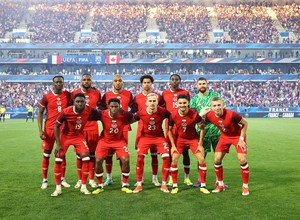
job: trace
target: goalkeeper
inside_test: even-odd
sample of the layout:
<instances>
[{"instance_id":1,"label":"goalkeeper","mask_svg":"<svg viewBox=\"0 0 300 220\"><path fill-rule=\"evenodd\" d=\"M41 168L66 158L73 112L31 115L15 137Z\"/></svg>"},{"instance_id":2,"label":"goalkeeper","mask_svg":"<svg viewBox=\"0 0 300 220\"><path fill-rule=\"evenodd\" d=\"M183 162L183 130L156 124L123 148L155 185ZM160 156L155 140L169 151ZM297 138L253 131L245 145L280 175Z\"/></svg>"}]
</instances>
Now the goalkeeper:
<instances>
[{"instance_id":1,"label":"goalkeeper","mask_svg":"<svg viewBox=\"0 0 300 220\"><path fill-rule=\"evenodd\" d=\"M196 110L200 115L205 115L210 109L211 102L212 98L216 97L221 97L221 96L218 92L210 91L208 89L208 83L206 78L202 77L200 77L197 81L197 88L199 92L198 94L197 94L193 97L192 98L190 102L190 108L192 108ZM219 140L220 134L220 130L214 125L210 123L205 126L206 133L205 136L203 144L205 151L205 158L207 154L207 153L212 151L211 150L212 148L214 152L216 147ZM196 187L200 187L201 183L199 179L198 180L193 186ZM200 129L198 127L197 130L198 134L200 133Z\"/></svg>"}]
</instances>

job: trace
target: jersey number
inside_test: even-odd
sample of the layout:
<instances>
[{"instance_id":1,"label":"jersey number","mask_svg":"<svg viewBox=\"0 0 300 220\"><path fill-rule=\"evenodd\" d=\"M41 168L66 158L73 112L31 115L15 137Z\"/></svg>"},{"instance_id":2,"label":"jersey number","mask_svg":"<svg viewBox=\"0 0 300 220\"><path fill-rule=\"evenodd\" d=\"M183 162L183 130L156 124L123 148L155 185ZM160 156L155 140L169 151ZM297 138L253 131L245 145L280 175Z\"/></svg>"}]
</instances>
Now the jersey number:
<instances>
[{"instance_id":1,"label":"jersey number","mask_svg":"<svg viewBox=\"0 0 300 220\"><path fill-rule=\"evenodd\" d=\"M154 125L148 125L148 130L156 130L156 126Z\"/></svg>"},{"instance_id":2,"label":"jersey number","mask_svg":"<svg viewBox=\"0 0 300 220\"><path fill-rule=\"evenodd\" d=\"M110 129L109 133L113 133L117 134L119 131L119 129L117 128L110 128Z\"/></svg>"}]
</instances>

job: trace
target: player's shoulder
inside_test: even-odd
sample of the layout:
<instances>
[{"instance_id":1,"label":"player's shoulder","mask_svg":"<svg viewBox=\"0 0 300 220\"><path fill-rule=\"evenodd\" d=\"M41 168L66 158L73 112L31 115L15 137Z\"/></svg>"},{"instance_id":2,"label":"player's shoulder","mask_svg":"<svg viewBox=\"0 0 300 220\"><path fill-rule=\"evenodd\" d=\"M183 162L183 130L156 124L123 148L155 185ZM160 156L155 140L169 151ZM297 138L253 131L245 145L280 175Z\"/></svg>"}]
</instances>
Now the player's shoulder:
<instances>
[{"instance_id":1,"label":"player's shoulder","mask_svg":"<svg viewBox=\"0 0 300 220\"><path fill-rule=\"evenodd\" d=\"M110 91L105 92L103 95L103 97L107 97L106 98L111 96L114 95L113 91L110 90Z\"/></svg>"},{"instance_id":2,"label":"player's shoulder","mask_svg":"<svg viewBox=\"0 0 300 220\"><path fill-rule=\"evenodd\" d=\"M78 93L82 93L82 92L81 88L79 88L74 90L70 93L73 95L77 94ZM65 91L66 91L66 90L65 89Z\"/></svg>"},{"instance_id":3,"label":"player's shoulder","mask_svg":"<svg viewBox=\"0 0 300 220\"><path fill-rule=\"evenodd\" d=\"M198 115L198 113L195 109L191 108L188 109L188 114L191 115Z\"/></svg>"},{"instance_id":4,"label":"player's shoulder","mask_svg":"<svg viewBox=\"0 0 300 220\"><path fill-rule=\"evenodd\" d=\"M96 94L100 94L101 93L100 90L95 87L91 87L90 92Z\"/></svg>"},{"instance_id":5,"label":"player's shoulder","mask_svg":"<svg viewBox=\"0 0 300 220\"><path fill-rule=\"evenodd\" d=\"M231 116L235 115L234 116L240 115L240 114L230 109L224 108L223 111L224 116L228 115L229 117L229 115Z\"/></svg>"},{"instance_id":6,"label":"player's shoulder","mask_svg":"<svg viewBox=\"0 0 300 220\"><path fill-rule=\"evenodd\" d=\"M189 113L196 113L198 112L194 109L192 108L190 108L188 109Z\"/></svg>"},{"instance_id":7,"label":"player's shoulder","mask_svg":"<svg viewBox=\"0 0 300 220\"><path fill-rule=\"evenodd\" d=\"M164 113L168 111L167 109L160 106L157 106L157 111L160 112Z\"/></svg>"},{"instance_id":8,"label":"player's shoulder","mask_svg":"<svg viewBox=\"0 0 300 220\"><path fill-rule=\"evenodd\" d=\"M146 96L142 93L137 93L139 94L136 94L134 98L137 99L144 98Z\"/></svg>"},{"instance_id":9,"label":"player's shoulder","mask_svg":"<svg viewBox=\"0 0 300 220\"><path fill-rule=\"evenodd\" d=\"M69 106L63 109L62 112L66 114L74 112L73 107L75 106L71 105L73 106Z\"/></svg>"},{"instance_id":10,"label":"player's shoulder","mask_svg":"<svg viewBox=\"0 0 300 220\"><path fill-rule=\"evenodd\" d=\"M200 99L200 96L197 94L196 93L193 97L192 96L190 101L195 101Z\"/></svg>"},{"instance_id":11,"label":"player's shoulder","mask_svg":"<svg viewBox=\"0 0 300 220\"><path fill-rule=\"evenodd\" d=\"M206 118L210 118L214 116L215 116L214 112L211 110L207 112L205 116Z\"/></svg>"},{"instance_id":12,"label":"player's shoulder","mask_svg":"<svg viewBox=\"0 0 300 220\"><path fill-rule=\"evenodd\" d=\"M160 114L165 114L169 112L167 109L160 106L157 106L157 112Z\"/></svg>"},{"instance_id":13,"label":"player's shoulder","mask_svg":"<svg viewBox=\"0 0 300 220\"><path fill-rule=\"evenodd\" d=\"M132 95L132 92L128 90L124 89L121 91L121 94L128 94Z\"/></svg>"},{"instance_id":14,"label":"player's shoulder","mask_svg":"<svg viewBox=\"0 0 300 220\"><path fill-rule=\"evenodd\" d=\"M163 96L168 94L171 93L171 89L169 88L170 89L163 90L162 95Z\"/></svg>"},{"instance_id":15,"label":"player's shoulder","mask_svg":"<svg viewBox=\"0 0 300 220\"><path fill-rule=\"evenodd\" d=\"M183 94L189 94L189 93L186 89L182 88L179 88L177 91L178 93Z\"/></svg>"}]
</instances>

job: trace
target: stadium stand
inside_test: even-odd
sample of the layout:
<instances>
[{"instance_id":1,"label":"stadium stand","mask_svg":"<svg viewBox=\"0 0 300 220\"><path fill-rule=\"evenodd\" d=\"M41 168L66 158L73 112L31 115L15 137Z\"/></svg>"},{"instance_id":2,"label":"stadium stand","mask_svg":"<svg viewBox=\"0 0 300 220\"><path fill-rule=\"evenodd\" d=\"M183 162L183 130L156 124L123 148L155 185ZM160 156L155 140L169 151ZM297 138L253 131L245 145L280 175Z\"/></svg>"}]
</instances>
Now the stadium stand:
<instances>
[{"instance_id":1,"label":"stadium stand","mask_svg":"<svg viewBox=\"0 0 300 220\"><path fill-rule=\"evenodd\" d=\"M17 4L12 1L1 2L1 14L0 39L7 41L16 42L14 38L26 38L32 43L55 43L74 42L97 43L139 43L140 34L146 32L148 27L158 27L159 31L157 38L153 41L142 38L148 43L156 43L160 42L169 43L226 43L230 42L241 43L296 43L299 39L299 4L292 3L283 5L278 5L273 3L267 4L257 1L246 1L241 4L221 5L218 0L211 8L203 4L207 2L169 2L163 1L159 3L149 1L142 4L137 1L124 2L114 1L109 3L84 1L56 1L46 2L37 0ZM13 35L13 28L19 28L24 26L27 33L21 35L17 32ZM82 30L92 30L88 37L80 36ZM160 32L166 33L163 38ZM75 37L78 32L80 37ZM156 24L152 24L154 18Z\"/></svg>"}]
</instances>

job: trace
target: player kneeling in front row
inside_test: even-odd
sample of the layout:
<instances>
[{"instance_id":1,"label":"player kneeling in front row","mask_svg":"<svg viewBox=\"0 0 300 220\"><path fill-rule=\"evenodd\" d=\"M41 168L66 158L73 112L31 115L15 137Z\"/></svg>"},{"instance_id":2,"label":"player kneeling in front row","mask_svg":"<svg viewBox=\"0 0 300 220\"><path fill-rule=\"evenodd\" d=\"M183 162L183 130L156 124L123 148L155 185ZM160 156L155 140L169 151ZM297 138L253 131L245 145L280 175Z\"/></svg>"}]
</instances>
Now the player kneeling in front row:
<instances>
[{"instance_id":1,"label":"player kneeling in front row","mask_svg":"<svg viewBox=\"0 0 300 220\"><path fill-rule=\"evenodd\" d=\"M95 171L98 184L98 188L91 193L94 194L98 194L104 191L103 186L103 163L110 150L115 150L118 158L121 160L122 168L121 166L122 178L122 191L128 193L133 193L128 187L129 186L128 181L130 170L129 155L127 143L124 137L123 132L125 126L134 122L133 118L133 114L126 111L120 109L120 100L117 98L111 98L108 102L108 109L101 112L100 115L100 120L102 124L103 129L98 142L96 150L96 167Z\"/></svg>"},{"instance_id":2,"label":"player kneeling in front row","mask_svg":"<svg viewBox=\"0 0 300 220\"><path fill-rule=\"evenodd\" d=\"M74 105L63 109L56 122L54 129L54 133L57 146L55 150L55 161L54 172L56 184L56 190L50 195L54 197L58 196L62 193L61 186L62 164L64 158L70 145L74 146L76 150L76 154L80 156L82 160L82 184L80 190L81 193L86 194L91 194L86 187L86 182L88 177L89 171L89 149L85 140L84 136L83 129L85 125L88 120L97 120L98 111L86 105L86 97L81 93L79 93L74 96ZM60 127L63 123L65 125L60 133Z\"/></svg>"},{"instance_id":3,"label":"player kneeling in front row","mask_svg":"<svg viewBox=\"0 0 300 220\"><path fill-rule=\"evenodd\" d=\"M190 149L196 157L199 163L199 174L201 182L200 192L207 194L211 193L206 189L206 175L207 169L204 157L204 153L203 142L205 132L203 128L200 134L200 139L198 139L198 135L195 128L196 124L201 122L202 119L195 110L189 108L189 100L188 96L182 94L178 96L178 111L172 112L169 123L169 138L172 146L171 149L172 160L170 173L172 177L173 183L173 188L171 192L173 194L178 193L178 187L177 183L178 175L178 160L184 149ZM172 131L172 126L176 125L178 136L175 144L173 134Z\"/></svg>"},{"instance_id":4,"label":"player kneeling in front row","mask_svg":"<svg viewBox=\"0 0 300 220\"><path fill-rule=\"evenodd\" d=\"M231 145L234 145L236 148L238 158L240 165L240 169L242 177L243 184L242 189L242 195L245 196L249 195L248 180L249 182L249 167L246 158L247 152L246 133L248 126L247 121L239 114L231 110L225 109L223 103L222 99L219 97L214 97L211 101L211 107L212 111L209 111L205 116L205 120L207 123L211 123L218 127L221 131L221 135L216 148L215 153L214 161L215 165L215 170L218 182L218 186L211 192L216 193L221 192L225 190L223 179L223 170L222 161L224 157L229 151Z\"/></svg>"}]
</instances>

